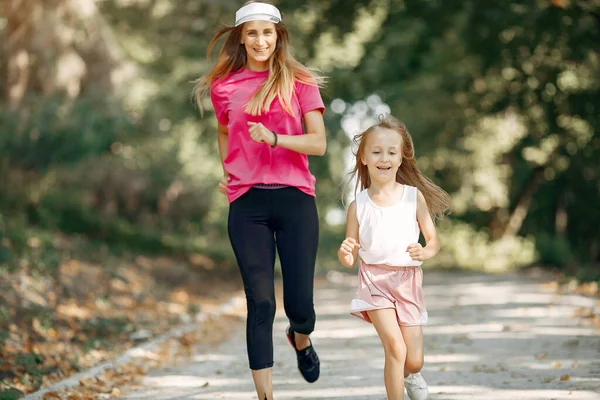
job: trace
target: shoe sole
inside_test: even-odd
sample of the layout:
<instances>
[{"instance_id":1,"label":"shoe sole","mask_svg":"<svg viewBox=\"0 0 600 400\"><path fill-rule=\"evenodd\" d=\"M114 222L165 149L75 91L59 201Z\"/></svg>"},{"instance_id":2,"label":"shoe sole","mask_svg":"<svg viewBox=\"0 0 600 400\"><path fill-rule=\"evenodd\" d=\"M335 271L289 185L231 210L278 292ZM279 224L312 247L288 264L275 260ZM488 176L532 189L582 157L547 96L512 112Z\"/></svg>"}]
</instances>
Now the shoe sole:
<instances>
[{"instance_id":1,"label":"shoe sole","mask_svg":"<svg viewBox=\"0 0 600 400\"><path fill-rule=\"evenodd\" d=\"M295 344L292 339L291 336L291 328L289 325L286 329L286 336L288 340L288 341L293 348L297 351Z\"/></svg>"}]
</instances>

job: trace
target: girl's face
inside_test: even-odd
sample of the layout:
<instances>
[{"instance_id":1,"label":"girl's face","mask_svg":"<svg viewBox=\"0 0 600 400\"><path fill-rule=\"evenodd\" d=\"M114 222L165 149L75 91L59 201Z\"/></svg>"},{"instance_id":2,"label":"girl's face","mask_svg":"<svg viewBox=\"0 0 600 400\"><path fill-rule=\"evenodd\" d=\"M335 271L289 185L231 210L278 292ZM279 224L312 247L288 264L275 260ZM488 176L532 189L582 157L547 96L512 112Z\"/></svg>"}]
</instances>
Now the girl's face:
<instances>
[{"instance_id":1,"label":"girl's face","mask_svg":"<svg viewBox=\"0 0 600 400\"><path fill-rule=\"evenodd\" d=\"M249 21L243 25L241 42L245 47L247 55L247 68L256 71L265 71L268 67L268 62L275 50L277 42L277 33L274 23L267 21Z\"/></svg>"},{"instance_id":2,"label":"girl's face","mask_svg":"<svg viewBox=\"0 0 600 400\"><path fill-rule=\"evenodd\" d=\"M398 169L402 162L402 139L400 134L394 130L382 128L377 128L367 135L365 145L361 157L361 161L367 168L372 182L376 181L382 183L395 180Z\"/></svg>"}]
</instances>

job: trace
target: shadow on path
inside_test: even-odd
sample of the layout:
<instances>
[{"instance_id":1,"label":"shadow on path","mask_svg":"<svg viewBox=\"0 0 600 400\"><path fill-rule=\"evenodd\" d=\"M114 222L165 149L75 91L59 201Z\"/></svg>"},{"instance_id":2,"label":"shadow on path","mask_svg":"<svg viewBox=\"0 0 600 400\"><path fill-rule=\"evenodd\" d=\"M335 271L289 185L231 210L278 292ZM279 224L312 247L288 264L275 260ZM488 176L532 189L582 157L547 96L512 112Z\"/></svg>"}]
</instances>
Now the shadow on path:
<instances>
[{"instance_id":1,"label":"shadow on path","mask_svg":"<svg viewBox=\"0 0 600 400\"><path fill-rule=\"evenodd\" d=\"M570 399L585 400L600 399L600 332L573 317L574 310L593 301L576 296L562 296L544 292L538 283L518 275L491 275L425 271L425 293L430 322L424 327L426 356L423 374L430 386L430 399L465 400L472 399L499 400ZM321 360L322 377L314 385L303 381L295 366L295 356L283 334L287 324L281 303L274 328L275 344L274 389L276 399L386 400L383 382L383 350L373 327L348 314L348 305L355 291L355 276L335 273L316 290L317 328L312 337ZM126 398L132 400L205 399L256 400L246 357L243 322L228 341L213 349L200 351L185 365L155 371L143 381L145 386L130 393Z\"/></svg>"}]
</instances>

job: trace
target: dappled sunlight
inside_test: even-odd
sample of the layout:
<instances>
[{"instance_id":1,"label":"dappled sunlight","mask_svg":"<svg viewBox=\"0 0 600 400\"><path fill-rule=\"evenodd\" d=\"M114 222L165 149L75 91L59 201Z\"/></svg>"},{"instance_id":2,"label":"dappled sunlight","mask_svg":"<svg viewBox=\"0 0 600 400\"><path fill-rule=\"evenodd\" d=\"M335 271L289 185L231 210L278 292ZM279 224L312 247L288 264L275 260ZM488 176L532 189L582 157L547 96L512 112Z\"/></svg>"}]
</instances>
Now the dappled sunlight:
<instances>
[{"instance_id":1,"label":"dappled sunlight","mask_svg":"<svg viewBox=\"0 0 600 400\"><path fill-rule=\"evenodd\" d=\"M322 307L322 310L320 314L323 317L336 316L340 316L348 314L348 305L336 304L338 305L329 305Z\"/></svg>"},{"instance_id":2,"label":"dappled sunlight","mask_svg":"<svg viewBox=\"0 0 600 400\"><path fill-rule=\"evenodd\" d=\"M502 115L482 118L466 129L463 143L464 149L470 153L470 157L456 161L467 165L465 173L471 179L466 179L460 190L453 196L453 209L459 213L464 213L468 208L476 207L485 211L498 207L506 207L509 203L509 190L507 186L510 182L510 168L505 164L501 163L502 156L516 145L527 133L524 118L516 113L510 111Z\"/></svg>"},{"instance_id":3,"label":"dappled sunlight","mask_svg":"<svg viewBox=\"0 0 600 400\"><path fill-rule=\"evenodd\" d=\"M479 332L502 332L504 328L504 325L491 322L487 324L465 324L445 325L435 326L429 325L423 330L426 330L426 334L458 334L462 333L469 334L473 334Z\"/></svg>"},{"instance_id":4,"label":"dappled sunlight","mask_svg":"<svg viewBox=\"0 0 600 400\"><path fill-rule=\"evenodd\" d=\"M179 388L202 388L210 379L210 385L214 387L230 387L233 385L238 385L247 381L248 377L245 377L237 379L233 379L209 377L197 376L175 375L168 375L154 378L147 378L147 383L152 386L160 388L160 387Z\"/></svg>"},{"instance_id":5,"label":"dappled sunlight","mask_svg":"<svg viewBox=\"0 0 600 400\"><path fill-rule=\"evenodd\" d=\"M447 219L440 224L438 229L441 241L444 245L438 255L426 263L431 267L452 267L459 266L469 269L493 272L503 272L511 270L518 266L530 264L536 259L535 242L530 238L511 236L495 239L485 231L476 229L468 224L455 219Z\"/></svg>"},{"instance_id":6,"label":"dappled sunlight","mask_svg":"<svg viewBox=\"0 0 600 400\"><path fill-rule=\"evenodd\" d=\"M319 289L319 297L323 300L321 301L333 300L337 300L339 297L339 292L338 290L330 289ZM353 281L357 279L354 274L351 274L350 277Z\"/></svg>"},{"instance_id":7,"label":"dappled sunlight","mask_svg":"<svg viewBox=\"0 0 600 400\"><path fill-rule=\"evenodd\" d=\"M286 399L317 399L321 398L326 399L336 398L359 399L364 399L375 398L372 396L378 396L385 395L385 389L383 385L379 386L363 386L357 387L337 386L333 386L328 388L316 389L282 390L277 392L277 398ZM380 397L374 397L378 399L383 399Z\"/></svg>"},{"instance_id":8,"label":"dappled sunlight","mask_svg":"<svg viewBox=\"0 0 600 400\"><path fill-rule=\"evenodd\" d=\"M381 23L386 16L388 11L384 5L373 5L368 8L364 7L359 7L359 16L352 32L348 32L340 39L335 37L334 30L328 32L324 32L317 40L317 46L318 51L313 62L318 69L328 71L341 66L349 68L356 67L366 52L368 43L376 34Z\"/></svg>"},{"instance_id":9,"label":"dappled sunlight","mask_svg":"<svg viewBox=\"0 0 600 400\"><path fill-rule=\"evenodd\" d=\"M593 389L600 389L600 381L594 375L600 353L600 337L591 327L577 326L577 320L567 317L569 306L573 311L578 305L557 304L560 298L539 293L540 287L533 282L520 278L428 271L427 276L432 285L425 290L436 292L443 282L453 282L446 285L444 295L426 297L430 312L430 321L424 328L425 362L422 372L430 387L430 398L442 400L495 399L525 399L538 400L543 398L592 400ZM317 324L311 338L321 360L321 379L308 386L297 371L295 356L283 332L288 323L284 313L277 313L274 328L274 356L273 383L277 399L384 400L383 368L385 359L380 340L373 326L347 314L347 308L352 297L352 279L334 274L336 283L322 283L315 293ZM146 393L153 391L152 398L158 400L171 400L176 392L184 399L256 400L245 351L244 328L242 323L232 340L194 356L189 366L179 366L156 373L147 383ZM453 306L448 301L458 292L468 294L469 305ZM524 320L520 314L530 307L538 317ZM145 396L132 393L127 400L146 400ZM546 298L547 316L541 310ZM549 299L557 300L555 306L550 306ZM503 316L494 315L495 311L504 312Z\"/></svg>"},{"instance_id":10,"label":"dappled sunlight","mask_svg":"<svg viewBox=\"0 0 600 400\"><path fill-rule=\"evenodd\" d=\"M512 332L505 332L504 330L495 332L474 332L468 333L467 337L470 339L493 340L499 339L506 340L514 339L529 340L538 338L537 334L532 332L526 331L529 328L524 328L525 331L521 331L517 328L515 333L514 328L511 328Z\"/></svg>"},{"instance_id":11,"label":"dappled sunlight","mask_svg":"<svg viewBox=\"0 0 600 400\"><path fill-rule=\"evenodd\" d=\"M493 400L505 400L510 399L529 400L552 399L596 400L598 399L598 394L590 391L577 392L566 390L561 391L549 390L537 390L534 392L527 390L491 390L487 387L469 386L449 386L445 385L442 387L430 386L430 391L441 394L441 399L448 400L478 399Z\"/></svg>"},{"instance_id":12,"label":"dappled sunlight","mask_svg":"<svg viewBox=\"0 0 600 400\"><path fill-rule=\"evenodd\" d=\"M202 362L223 361L221 362L233 361L237 358L231 355L226 355L219 353L210 353L206 354L202 353L204 354L198 354L194 355L192 359L196 362Z\"/></svg>"},{"instance_id":13,"label":"dappled sunlight","mask_svg":"<svg viewBox=\"0 0 600 400\"><path fill-rule=\"evenodd\" d=\"M320 220L317 274L343 269L335 254L344 235L345 209L354 189L342 187L354 160L352 137L389 113L405 122L414 141L416 162L423 174L449 193L452 200L451 214L437 225L442 250L424 265L424 288L430 323L425 326L426 372L436 399L533 399L537 397L583 399L600 385L594 376L600 372L599 238L600 170L600 58L597 1L545 0L521 2L396 0L316 1L276 0L289 31L290 52L301 63L328 76L322 91L327 147L325 157L309 156ZM164 359L162 351L127 350L212 313L229 293L238 293L243 285L227 235L228 200L215 188L223 173L224 148L217 141L218 124L209 94L192 101L193 85L213 67L224 38L216 42L209 58L205 56L216 28L235 22L235 12L244 1L157 0L13 0L0 13L0 70L2 74L0 119L0 397L20 397L126 353L148 359L147 369ZM312 337L324 363L323 380L305 387L295 368L295 353L285 341L286 317L280 301L274 327L277 399L333 398L383 400L383 351L374 327L349 315L349 305L356 288L356 269L348 269L316 288L317 327ZM207 398L256 399L248 371L243 331L223 349L216 345L226 336L201 330L176 339L193 369L164 370L165 382L155 376L156 391L139 399ZM83 380L76 384L106 396L119 397L117 373L101 383ZM539 264L542 279L553 282L545 288L509 271L534 270ZM230 144L248 131L234 123L228 127ZM267 154L295 152L282 142ZM503 275L451 273L447 270L495 272ZM213 345L192 353L200 339ZM218 322L237 326L239 320L231 317ZM135 369L122 375L137 377L143 371ZM231 313L244 317L243 306Z\"/></svg>"},{"instance_id":14,"label":"dappled sunlight","mask_svg":"<svg viewBox=\"0 0 600 400\"><path fill-rule=\"evenodd\" d=\"M325 389L303 389L291 390L281 389L277 391L277 399L337 399L360 400L364 399L385 400L385 388L382 384L381 386L363 386L354 388L345 386L339 387L333 387ZM237 392L225 391L220 393L217 398L242 400L249 399L255 400L257 394L251 394L247 392ZM214 399L216 396L209 394L204 395L197 394L186 397L190 399Z\"/></svg>"},{"instance_id":15,"label":"dappled sunlight","mask_svg":"<svg viewBox=\"0 0 600 400\"><path fill-rule=\"evenodd\" d=\"M533 295L525 295L513 294L509 292L489 290L489 298L482 298L467 293L463 295L457 293L457 298L454 304L458 306L497 305L507 304L507 300L510 304L520 305L518 304L547 304L549 299L551 299L550 295L539 294ZM508 300L504 297L498 297L499 294L510 295L512 296ZM486 289L480 288L481 291L487 291Z\"/></svg>"},{"instance_id":16,"label":"dappled sunlight","mask_svg":"<svg viewBox=\"0 0 600 400\"><path fill-rule=\"evenodd\" d=\"M320 358L321 362L326 363L332 364L341 361L346 361L350 363L356 360L356 354L353 352L346 352L330 353L330 355L326 352L322 354L321 353ZM379 366L378 361L381 359L378 357L373 357L371 363L376 364L376 368L380 367ZM369 352L372 350L362 350L362 355L365 356L369 355L374 356ZM350 348L354 344L351 342L345 345ZM328 346L323 347L326 349ZM364 365L366 368L367 364Z\"/></svg>"},{"instance_id":17,"label":"dappled sunlight","mask_svg":"<svg viewBox=\"0 0 600 400\"><path fill-rule=\"evenodd\" d=\"M569 337L580 336L587 336L591 337L598 338L599 336L598 332L592 331L585 327L578 328L572 327L564 327L549 326L545 327L538 327L533 330L533 332L540 336L546 335L549 336L565 336Z\"/></svg>"},{"instance_id":18,"label":"dappled sunlight","mask_svg":"<svg viewBox=\"0 0 600 400\"><path fill-rule=\"evenodd\" d=\"M490 316L501 318L521 318L525 319L554 317L565 316L570 316L572 313L572 309L568 307L564 307L556 306L549 309L541 306L539 307L524 307L505 309L489 310Z\"/></svg>"},{"instance_id":19,"label":"dappled sunlight","mask_svg":"<svg viewBox=\"0 0 600 400\"><path fill-rule=\"evenodd\" d=\"M473 362L477 362L481 360L480 356L475 355L471 354L438 354L434 352L430 354L426 351L425 360L425 365L436 364L449 364L456 363Z\"/></svg>"},{"instance_id":20,"label":"dappled sunlight","mask_svg":"<svg viewBox=\"0 0 600 400\"><path fill-rule=\"evenodd\" d=\"M318 330L313 333L312 337L316 338L331 339L348 339L364 337L378 337L372 325L364 323L360 323L364 326L356 327L356 326L343 329L333 329L327 330L325 326L323 330ZM348 316L348 318L356 318L354 317Z\"/></svg>"},{"instance_id":21,"label":"dappled sunlight","mask_svg":"<svg viewBox=\"0 0 600 400\"><path fill-rule=\"evenodd\" d=\"M373 387L369 386L353 388L343 387L333 387L325 389L304 389L290 390L282 389L277 391L277 399L337 399L360 400L381 400L385 399L385 389L383 385ZM243 400L250 399L255 400L255 393L245 392L224 391L219 393L217 398ZM213 399L216 397L211 394L194 394L187 397L189 399Z\"/></svg>"}]
</instances>

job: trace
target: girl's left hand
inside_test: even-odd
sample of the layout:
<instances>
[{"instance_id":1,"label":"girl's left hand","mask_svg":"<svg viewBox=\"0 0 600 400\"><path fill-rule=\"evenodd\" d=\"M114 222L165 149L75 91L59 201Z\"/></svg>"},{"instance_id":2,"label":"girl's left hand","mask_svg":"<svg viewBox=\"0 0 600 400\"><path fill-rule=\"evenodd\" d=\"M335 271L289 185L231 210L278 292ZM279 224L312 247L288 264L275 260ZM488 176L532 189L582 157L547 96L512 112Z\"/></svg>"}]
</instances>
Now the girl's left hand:
<instances>
[{"instance_id":1,"label":"girl's left hand","mask_svg":"<svg viewBox=\"0 0 600 400\"><path fill-rule=\"evenodd\" d=\"M409 252L411 259L417 261L424 261L426 258L426 254L425 250L420 243L413 243L408 246L406 251Z\"/></svg>"},{"instance_id":2,"label":"girl's left hand","mask_svg":"<svg viewBox=\"0 0 600 400\"><path fill-rule=\"evenodd\" d=\"M262 123L248 122L250 135L253 140L259 143L266 143L272 146L275 142L275 134L267 129Z\"/></svg>"}]
</instances>

